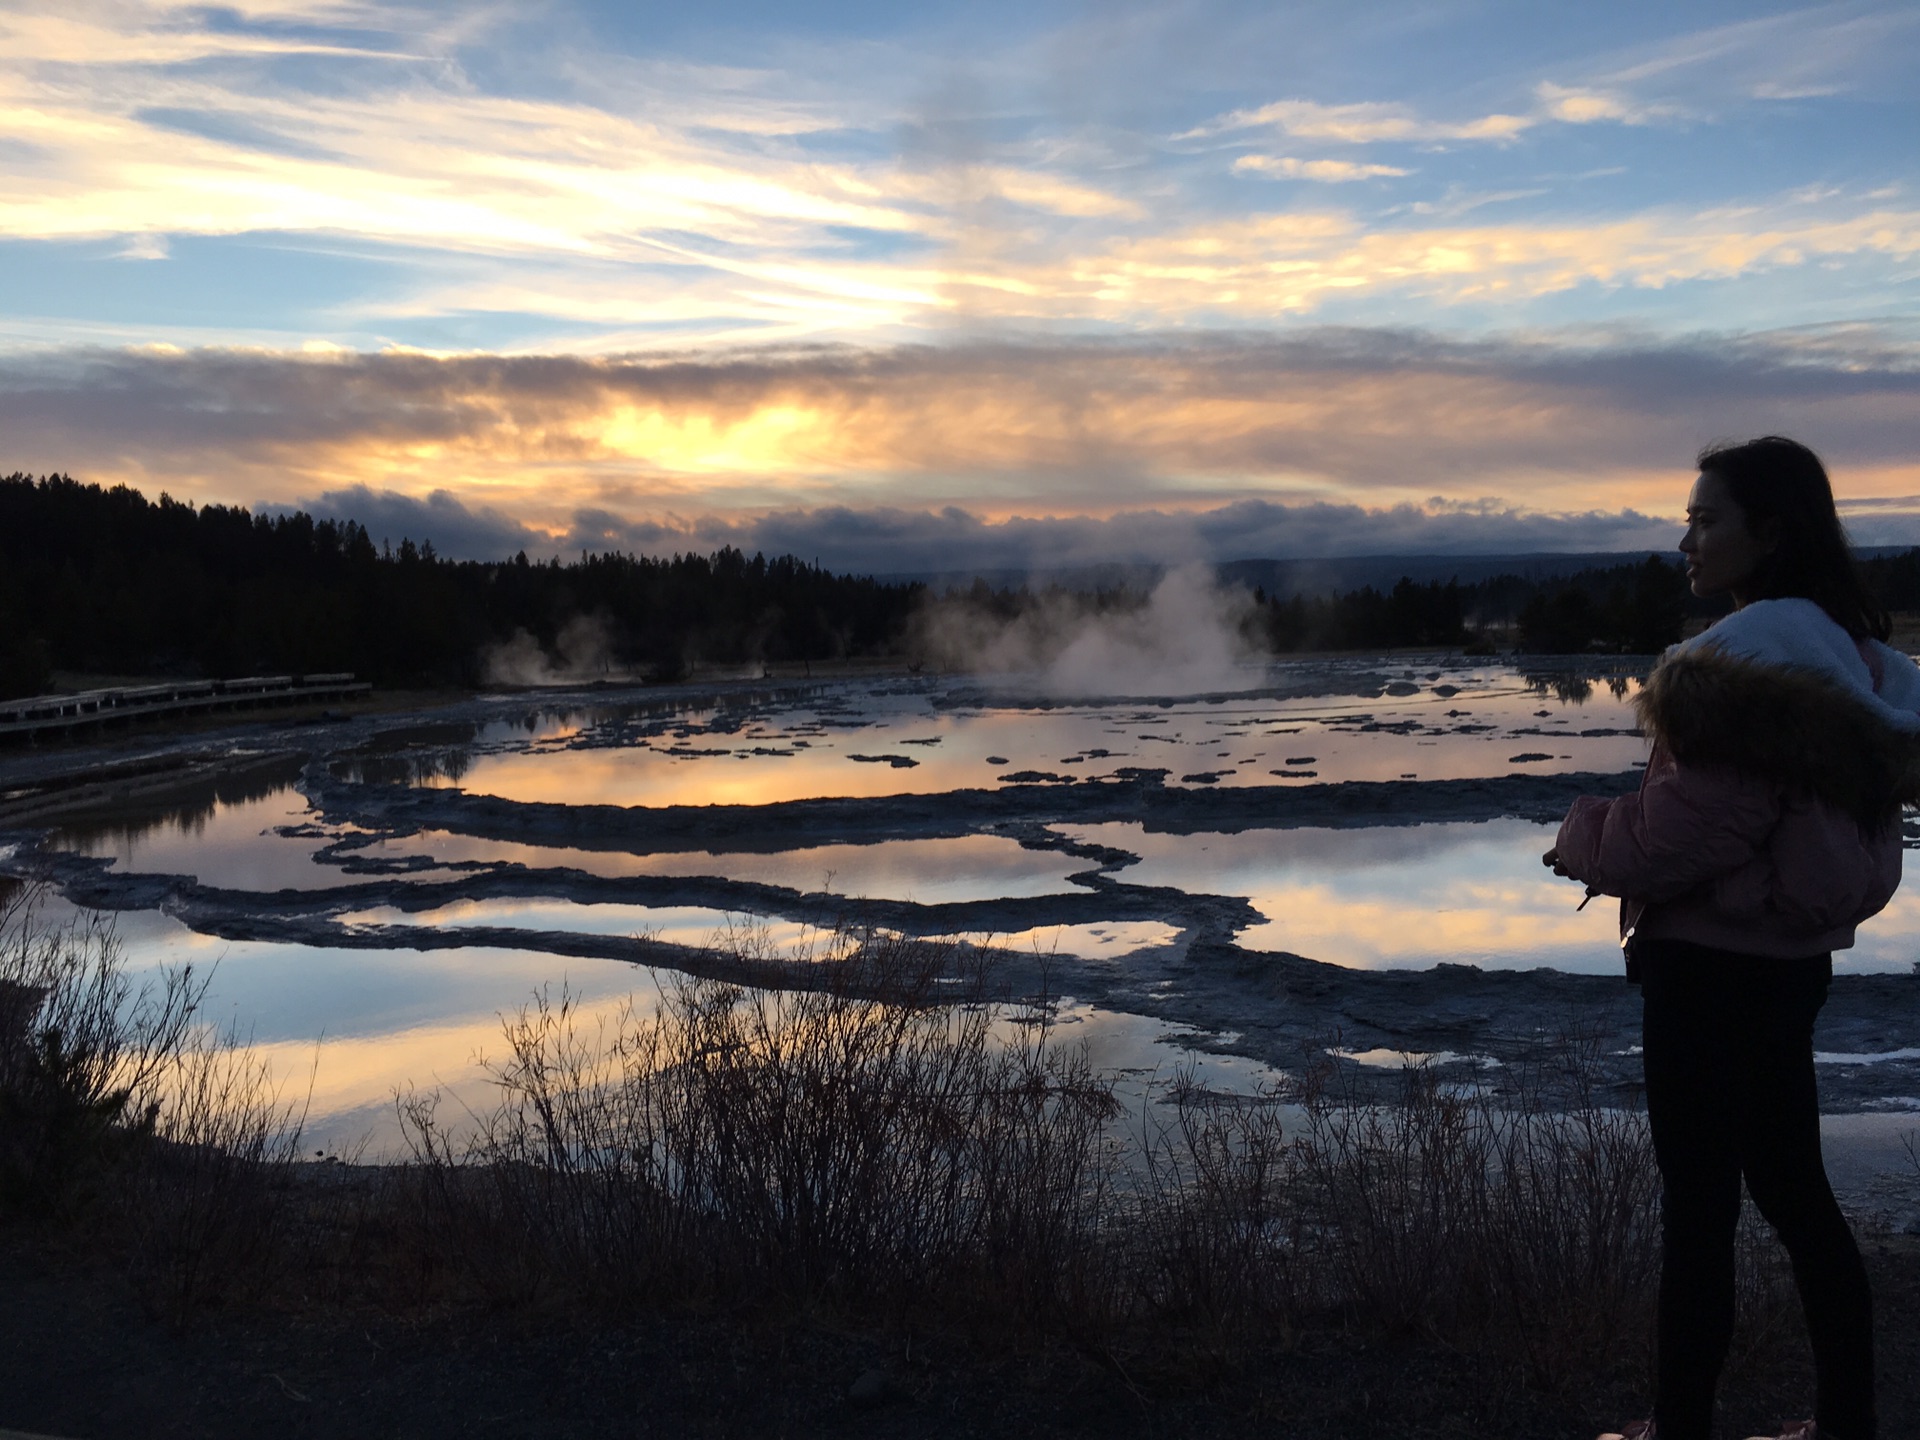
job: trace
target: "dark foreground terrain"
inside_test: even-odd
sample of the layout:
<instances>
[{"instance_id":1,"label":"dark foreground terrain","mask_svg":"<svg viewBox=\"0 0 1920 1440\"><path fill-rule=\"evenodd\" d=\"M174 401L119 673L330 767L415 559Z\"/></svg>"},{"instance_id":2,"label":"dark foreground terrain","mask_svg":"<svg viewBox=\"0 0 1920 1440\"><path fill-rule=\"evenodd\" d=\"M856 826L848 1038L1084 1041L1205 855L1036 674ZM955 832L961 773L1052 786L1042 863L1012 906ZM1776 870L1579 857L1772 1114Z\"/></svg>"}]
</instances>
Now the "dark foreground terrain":
<instances>
[{"instance_id":1,"label":"dark foreground terrain","mask_svg":"<svg viewBox=\"0 0 1920 1440\"><path fill-rule=\"evenodd\" d=\"M1556 1396L1525 1393L1491 1377L1481 1364L1419 1339L1364 1342L1333 1330L1261 1338L1208 1361L1192 1335L1136 1335L1124 1350L1078 1348L1068 1339L1001 1350L907 1327L882 1333L842 1326L830 1314L714 1313L589 1324L573 1314L444 1310L414 1314L286 1304L198 1318L183 1332L150 1320L118 1274L10 1232L0 1242L0 1426L84 1440L109 1437L860 1436L1211 1436L1579 1438L1637 1411L1643 1356L1622 1356L1617 1370ZM1920 1436L1920 1241L1891 1236L1867 1244L1878 1304L1884 1440ZM1736 1359L1721 1433L1743 1437L1807 1410L1811 1375L1792 1321Z\"/></svg>"}]
</instances>

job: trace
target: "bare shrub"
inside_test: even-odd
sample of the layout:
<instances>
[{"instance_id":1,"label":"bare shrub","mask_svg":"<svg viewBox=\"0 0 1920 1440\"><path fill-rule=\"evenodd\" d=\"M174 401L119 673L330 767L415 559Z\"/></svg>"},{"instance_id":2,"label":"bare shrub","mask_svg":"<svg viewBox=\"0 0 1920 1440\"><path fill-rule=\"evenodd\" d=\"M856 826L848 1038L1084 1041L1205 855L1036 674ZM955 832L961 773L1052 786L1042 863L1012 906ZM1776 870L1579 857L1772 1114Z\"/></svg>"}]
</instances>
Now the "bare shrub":
<instances>
[{"instance_id":1,"label":"bare shrub","mask_svg":"<svg viewBox=\"0 0 1920 1440\"><path fill-rule=\"evenodd\" d=\"M623 1309L766 1301L957 1325L988 1344L1021 1334L1064 1338L1106 1361L1130 1346L1173 1364L1204 1354L1239 1366L1310 1328L1413 1334L1470 1357L1501 1382L1564 1392L1646 1358L1658 1266L1657 1175L1642 1114L1603 1101L1590 1042L1564 1038L1541 1066L1504 1071L1499 1089L1411 1066L1388 1104L1324 1057L1291 1083L1248 1098L1207 1095L1188 1071L1126 1125L1112 1079L1057 1039L1047 1005L993 999L984 974L952 984L963 949L851 929L820 937L810 990L774 990L688 977L669 978L657 1006L590 1016L571 992L542 993L504 1025L496 1104L449 1126L438 1093L408 1092L398 1103L411 1162L315 1185L295 1161L302 1114L245 1046L193 1023L205 985L185 970L132 986L109 925L35 926L29 895L0 911L0 1175L12 1210L106 1217L151 1308L177 1325L203 1305L262 1294L297 1257L307 1288L416 1304L454 1294L511 1306L579 1303ZM1743 1231L1741 1363L1757 1363L1785 1341L1783 1272L1764 1235ZM772 956L768 936L745 928L721 937L739 974Z\"/></svg>"},{"instance_id":2,"label":"bare shrub","mask_svg":"<svg viewBox=\"0 0 1920 1440\"><path fill-rule=\"evenodd\" d=\"M936 984L950 951L888 936L836 937L818 990L764 991L689 977L670 982L660 1008L643 1016L630 1007L589 1034L572 995L542 996L506 1025L507 1055L491 1067L504 1099L461 1147L438 1125L435 1097L412 1096L400 1107L421 1182L416 1193L462 1233L501 1237L474 1256L473 1277L489 1293L529 1297L554 1284L626 1304L649 1294L767 1293L869 1304L916 1297L964 1273L1028 1311L1057 1307L1076 1282L1072 1267L1092 1250L1101 1210L1100 1140L1114 1101L1083 1055L1055 1045L1044 1022L1006 1038L995 1005L954 1003Z\"/></svg>"},{"instance_id":3,"label":"bare shrub","mask_svg":"<svg viewBox=\"0 0 1920 1440\"><path fill-rule=\"evenodd\" d=\"M1304 1279L1299 1260L1307 1246L1295 1193L1299 1155L1276 1110L1282 1094L1271 1090L1244 1102L1208 1095L1197 1086L1190 1066L1177 1071L1162 1108L1141 1117L1129 1260L1136 1302L1147 1315L1202 1329L1219 1338L1258 1333L1265 1342L1299 1322Z\"/></svg>"},{"instance_id":4,"label":"bare shrub","mask_svg":"<svg viewBox=\"0 0 1920 1440\"><path fill-rule=\"evenodd\" d=\"M1397 1104L1373 1103L1341 1088L1339 1072L1329 1062L1310 1071L1301 1096L1305 1111L1304 1130L1294 1149L1294 1194L1303 1211L1302 1249L1314 1299L1373 1329L1432 1332L1471 1317L1478 1291L1473 1237L1483 1226L1496 1139L1468 1097L1443 1084L1425 1067L1408 1067Z\"/></svg>"},{"instance_id":5,"label":"bare shrub","mask_svg":"<svg viewBox=\"0 0 1920 1440\"><path fill-rule=\"evenodd\" d=\"M1319 1093L1309 1097L1303 1169L1317 1214L1337 1210L1326 1245L1337 1266L1332 1298L1350 1308L1362 1304L1373 1323L1421 1331L1507 1360L1533 1384L1551 1388L1575 1372L1607 1369L1623 1351L1644 1353L1658 1263L1657 1172L1642 1116L1608 1107L1594 1099L1577 1042L1567 1042L1566 1063L1575 1083L1573 1097L1548 1100L1536 1077L1517 1076L1498 1094L1487 1086L1442 1082L1428 1067L1409 1068L1400 1103L1385 1108Z\"/></svg>"},{"instance_id":6,"label":"bare shrub","mask_svg":"<svg viewBox=\"0 0 1920 1440\"><path fill-rule=\"evenodd\" d=\"M110 918L90 913L56 925L43 920L44 888L27 884L0 899L0 1208L44 1222L86 1222L124 1247L130 1269L151 1306L177 1324L202 1300L261 1280L270 1272L279 1192L298 1147L299 1118L293 1106L281 1104L265 1066L233 1034L217 1034L195 1022L208 980L188 966L163 970L136 984Z\"/></svg>"},{"instance_id":7,"label":"bare shrub","mask_svg":"<svg viewBox=\"0 0 1920 1440\"><path fill-rule=\"evenodd\" d=\"M1298 1081L1248 1098L1207 1095L1184 1070L1150 1109L1120 1127L1112 1079L1055 1042L1045 1008L954 1001L937 980L954 956L895 938L838 935L818 989L788 993L680 977L655 1010L588 1022L573 995L543 996L505 1024L506 1052L491 1066L502 1100L457 1141L439 1121L437 1095L409 1095L400 1106L415 1158L405 1177L424 1295L438 1276L456 1276L496 1302L531 1303L577 1295L619 1306L779 1297L875 1314L938 1312L993 1336L1025 1324L1107 1354L1132 1334L1237 1362L1311 1328L1422 1335L1526 1386L1557 1391L1646 1361L1658 1267L1658 1178L1643 1115L1602 1100L1591 1043L1575 1036L1554 1046L1554 1071L1504 1072L1499 1090L1410 1066L1392 1103L1380 1103L1325 1059ZM1771 1345L1777 1293L1760 1236L1743 1240L1751 1345Z\"/></svg>"},{"instance_id":8,"label":"bare shrub","mask_svg":"<svg viewBox=\"0 0 1920 1440\"><path fill-rule=\"evenodd\" d=\"M1645 1355L1659 1262L1658 1172L1643 1115L1604 1104L1593 1094L1583 1040L1569 1042L1563 1065L1574 1099L1548 1103L1540 1092L1523 1085L1494 1104L1481 1100L1482 1123L1493 1131L1492 1172L1483 1179L1490 1198L1474 1242L1484 1258L1486 1321L1535 1385L1554 1387L1578 1374L1604 1370L1622 1355Z\"/></svg>"},{"instance_id":9,"label":"bare shrub","mask_svg":"<svg viewBox=\"0 0 1920 1440\"><path fill-rule=\"evenodd\" d=\"M45 890L27 884L0 898L0 1208L56 1218L74 1218L98 1199L107 1176L150 1133L156 1116L147 1093L184 1044L205 985L188 967L169 971L136 988L124 968L123 953L110 919L85 914L62 926L41 919Z\"/></svg>"},{"instance_id":10,"label":"bare shrub","mask_svg":"<svg viewBox=\"0 0 1920 1440\"><path fill-rule=\"evenodd\" d=\"M148 1306L174 1326L183 1325L197 1307L236 1295L258 1295L276 1280L281 1258L281 1221L305 1112L304 1103L284 1099L269 1066L233 1035L201 1027L182 1038L167 1067L148 1083L151 1141L128 1177L118 1210L135 1282Z\"/></svg>"}]
</instances>

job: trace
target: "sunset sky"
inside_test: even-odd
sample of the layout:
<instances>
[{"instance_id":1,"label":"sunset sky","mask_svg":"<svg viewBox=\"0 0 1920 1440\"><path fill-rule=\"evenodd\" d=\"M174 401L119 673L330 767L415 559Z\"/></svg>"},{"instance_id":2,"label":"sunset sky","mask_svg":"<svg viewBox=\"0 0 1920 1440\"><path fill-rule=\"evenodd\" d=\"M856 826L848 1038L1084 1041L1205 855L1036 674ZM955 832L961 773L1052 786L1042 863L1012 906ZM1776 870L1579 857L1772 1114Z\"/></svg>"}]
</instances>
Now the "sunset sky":
<instances>
[{"instance_id":1,"label":"sunset sky","mask_svg":"<svg viewBox=\"0 0 1920 1440\"><path fill-rule=\"evenodd\" d=\"M1695 449L1709 439L1785 430L1823 451L1861 541L1920 539L1920 5L1645 4L619 4L107 3L0 0L0 470L57 471L198 500L312 508L465 555L747 545L879 571L1148 559L1643 547L1671 544Z\"/></svg>"}]
</instances>

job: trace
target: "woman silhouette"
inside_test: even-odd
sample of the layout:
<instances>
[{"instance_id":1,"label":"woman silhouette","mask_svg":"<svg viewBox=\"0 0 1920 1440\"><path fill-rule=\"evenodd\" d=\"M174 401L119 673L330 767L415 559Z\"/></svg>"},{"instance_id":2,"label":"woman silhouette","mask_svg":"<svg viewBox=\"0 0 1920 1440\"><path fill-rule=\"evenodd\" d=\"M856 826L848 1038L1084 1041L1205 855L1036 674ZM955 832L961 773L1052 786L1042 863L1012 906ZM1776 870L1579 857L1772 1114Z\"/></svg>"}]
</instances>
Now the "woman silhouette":
<instances>
[{"instance_id":1,"label":"woman silhouette","mask_svg":"<svg viewBox=\"0 0 1920 1440\"><path fill-rule=\"evenodd\" d=\"M1863 1263L1823 1170L1811 1031L1832 977L1831 952L1852 945L1856 925L1885 906L1901 877L1900 803L1920 799L1920 667L1885 644L1889 621L1867 591L1846 541L1823 465L1804 445L1775 435L1702 453L1681 547L1694 594L1731 596L1734 612L1665 655L1635 701L1652 749L1638 794L1576 800L1543 862L1599 892L1619 896L1629 978L1642 988L1647 1116L1664 1187L1654 1415L1615 1434L1630 1440L1708 1440L1716 1385L1733 1328L1735 1236L1742 1184L1788 1248L1817 1368L1815 1419L1787 1426L1785 1437L1872 1440L1875 1434L1871 1301Z\"/></svg>"}]
</instances>

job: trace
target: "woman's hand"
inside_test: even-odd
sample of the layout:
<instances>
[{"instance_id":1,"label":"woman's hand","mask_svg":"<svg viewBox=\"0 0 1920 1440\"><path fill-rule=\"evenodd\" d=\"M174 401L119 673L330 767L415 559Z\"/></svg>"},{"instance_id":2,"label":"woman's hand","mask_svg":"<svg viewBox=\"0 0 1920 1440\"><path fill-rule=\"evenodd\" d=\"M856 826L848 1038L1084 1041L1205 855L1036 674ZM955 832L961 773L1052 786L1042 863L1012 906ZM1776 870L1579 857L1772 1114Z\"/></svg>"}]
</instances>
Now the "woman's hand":
<instances>
[{"instance_id":1,"label":"woman's hand","mask_svg":"<svg viewBox=\"0 0 1920 1440\"><path fill-rule=\"evenodd\" d=\"M1577 878L1565 866L1561 860L1557 847L1551 848L1542 855L1542 863L1551 869L1556 876L1564 878ZM1594 884L1585 884L1585 895L1576 910L1584 910L1591 900L1602 893Z\"/></svg>"},{"instance_id":2,"label":"woman's hand","mask_svg":"<svg viewBox=\"0 0 1920 1440\"><path fill-rule=\"evenodd\" d=\"M1581 879L1560 862L1558 844L1540 857L1540 863L1562 879ZM1575 905L1573 910L1586 910L1586 900L1591 900L1599 894L1599 885L1587 885L1586 890L1586 899Z\"/></svg>"}]
</instances>

